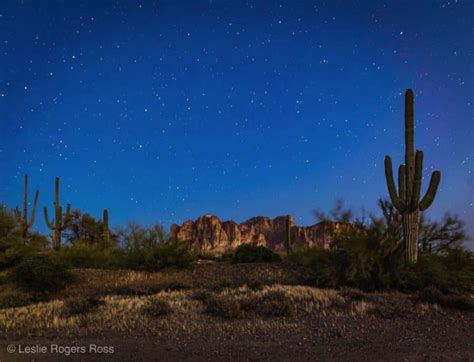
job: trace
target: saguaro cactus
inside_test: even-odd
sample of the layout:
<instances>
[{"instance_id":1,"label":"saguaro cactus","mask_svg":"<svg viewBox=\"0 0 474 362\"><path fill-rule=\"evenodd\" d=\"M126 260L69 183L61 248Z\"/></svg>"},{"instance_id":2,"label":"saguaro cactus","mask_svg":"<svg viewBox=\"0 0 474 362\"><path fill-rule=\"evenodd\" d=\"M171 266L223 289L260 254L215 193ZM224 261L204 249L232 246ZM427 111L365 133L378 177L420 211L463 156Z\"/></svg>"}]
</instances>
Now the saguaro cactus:
<instances>
[{"instance_id":1,"label":"saguaro cactus","mask_svg":"<svg viewBox=\"0 0 474 362\"><path fill-rule=\"evenodd\" d=\"M14 211L17 220L20 225L21 230L22 234L22 239L26 245L27 240L28 230L34 224L35 218L36 209L37 201L39 196L39 192L37 189L35 196L31 217L28 222L28 200L27 202L28 194L28 177L29 176L25 175L24 180L24 184L23 207L23 215L20 210L17 206Z\"/></svg>"},{"instance_id":2,"label":"saguaro cactus","mask_svg":"<svg viewBox=\"0 0 474 362\"><path fill-rule=\"evenodd\" d=\"M44 212L45 220L47 225L53 232L52 246L56 250L60 248L61 244L61 234L64 229L69 226L70 221L71 223L72 216L70 212L70 204L67 204L67 208L66 213L63 221L63 215L62 208L59 201L59 177L56 177L55 182L55 200L54 204L55 210L55 217L50 223L47 209L46 205L44 208Z\"/></svg>"},{"instance_id":3,"label":"saguaro cactus","mask_svg":"<svg viewBox=\"0 0 474 362\"><path fill-rule=\"evenodd\" d=\"M103 230L102 237L104 242L109 242L110 240L110 236L108 218L108 210L106 209L104 209L103 214Z\"/></svg>"},{"instance_id":4,"label":"saguaro cactus","mask_svg":"<svg viewBox=\"0 0 474 362\"><path fill-rule=\"evenodd\" d=\"M408 262L413 263L417 262L418 252L419 218L420 213L428 208L432 203L435 197L440 180L441 175L439 171L435 171L432 173L428 189L425 196L420 200L423 164L423 152L419 150L414 151L414 98L412 89L408 89L405 94L405 164L400 165L398 172L398 194L394 181L392 167L392 162L390 156L385 156L385 172L388 189L392 203L402 216L403 222L403 238L405 245L406 257Z\"/></svg>"}]
</instances>

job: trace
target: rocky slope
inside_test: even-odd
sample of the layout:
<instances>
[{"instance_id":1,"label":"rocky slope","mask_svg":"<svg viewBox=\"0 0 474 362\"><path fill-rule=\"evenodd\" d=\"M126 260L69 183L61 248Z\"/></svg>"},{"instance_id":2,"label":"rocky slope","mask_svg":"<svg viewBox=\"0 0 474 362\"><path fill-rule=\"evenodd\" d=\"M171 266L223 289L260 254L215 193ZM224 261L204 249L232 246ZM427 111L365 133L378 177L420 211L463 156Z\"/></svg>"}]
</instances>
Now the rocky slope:
<instances>
[{"instance_id":1,"label":"rocky slope","mask_svg":"<svg viewBox=\"0 0 474 362\"><path fill-rule=\"evenodd\" d=\"M279 216L273 219L261 216L255 217L239 224L233 221L222 221L217 217L209 214L199 217L196 221L189 220L185 222L180 226L175 224L171 225L171 234L175 236L180 240L186 240L194 242L202 251L222 251L234 248L242 244L251 243L268 247L275 250L286 250L287 231L289 226L290 244L290 248L301 245L308 246L317 246L323 248L328 248L330 240L328 233L328 222L321 222L308 227L296 226L293 216Z\"/></svg>"}]
</instances>

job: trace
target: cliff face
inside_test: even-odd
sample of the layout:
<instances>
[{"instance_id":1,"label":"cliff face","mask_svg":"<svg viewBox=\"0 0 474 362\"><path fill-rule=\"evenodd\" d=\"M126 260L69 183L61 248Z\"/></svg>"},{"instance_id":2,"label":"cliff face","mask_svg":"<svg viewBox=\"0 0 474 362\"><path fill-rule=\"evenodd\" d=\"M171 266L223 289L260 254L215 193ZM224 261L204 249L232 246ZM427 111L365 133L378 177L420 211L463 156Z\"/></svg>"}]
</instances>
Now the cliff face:
<instances>
[{"instance_id":1,"label":"cliff face","mask_svg":"<svg viewBox=\"0 0 474 362\"><path fill-rule=\"evenodd\" d=\"M171 234L175 236L180 240L186 240L191 241L197 245L202 251L223 251L228 249L232 249L242 244L252 243L270 248L276 250L285 250L287 235L287 223L289 227L290 241L290 247L301 246L315 246L323 248L329 248L330 239L328 233L328 222L323 222L307 227L296 226L294 220L293 216L279 216L273 219L260 216L252 218L242 223L238 224L233 221L226 221L222 222L218 217L208 214L200 217L194 221L189 220L185 222L180 226L173 224L171 227Z\"/></svg>"}]
</instances>

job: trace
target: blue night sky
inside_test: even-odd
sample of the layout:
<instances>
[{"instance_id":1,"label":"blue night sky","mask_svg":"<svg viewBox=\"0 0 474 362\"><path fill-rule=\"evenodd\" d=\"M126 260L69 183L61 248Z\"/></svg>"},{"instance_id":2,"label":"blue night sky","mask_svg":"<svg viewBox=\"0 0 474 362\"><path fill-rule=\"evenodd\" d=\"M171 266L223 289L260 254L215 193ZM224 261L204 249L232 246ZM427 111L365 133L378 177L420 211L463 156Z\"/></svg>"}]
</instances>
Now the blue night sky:
<instances>
[{"instance_id":1,"label":"blue night sky","mask_svg":"<svg viewBox=\"0 0 474 362\"><path fill-rule=\"evenodd\" d=\"M336 198L343 198L350 207L375 211L377 198L387 196L383 165L384 156L390 153L396 167L403 161L403 92L410 86L415 92L416 147L425 151L424 191L432 170L441 169L442 178L438 196L428 213L433 219L448 211L459 214L468 223L474 220L474 111L474 46L474 1L278 1L43 1L1 1L0 10L0 200L12 207L22 203L23 175L29 173L30 201L37 187L40 191L36 230L46 231L41 207L52 207L55 175L61 177L61 201L99 217L103 208L108 208L112 225L121 225L130 220L168 225L210 213L240 222L252 216L294 214L299 225L314 224L313 209L330 210Z\"/></svg>"}]
</instances>

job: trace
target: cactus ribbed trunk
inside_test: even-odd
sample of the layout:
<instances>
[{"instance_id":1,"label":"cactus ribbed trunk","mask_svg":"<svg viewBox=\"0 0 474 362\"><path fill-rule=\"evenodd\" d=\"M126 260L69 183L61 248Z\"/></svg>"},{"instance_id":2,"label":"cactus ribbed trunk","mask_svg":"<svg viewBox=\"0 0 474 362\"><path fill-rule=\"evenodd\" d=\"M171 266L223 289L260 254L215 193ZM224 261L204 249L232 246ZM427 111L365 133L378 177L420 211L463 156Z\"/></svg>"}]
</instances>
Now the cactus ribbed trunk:
<instances>
[{"instance_id":1,"label":"cactus ribbed trunk","mask_svg":"<svg viewBox=\"0 0 474 362\"><path fill-rule=\"evenodd\" d=\"M53 232L52 245L53 249L57 250L60 249L61 243L61 231L57 229L54 229Z\"/></svg>"},{"instance_id":2,"label":"cactus ribbed trunk","mask_svg":"<svg viewBox=\"0 0 474 362\"><path fill-rule=\"evenodd\" d=\"M418 256L418 248L419 226L419 212L417 211L411 213L407 213L402 216L403 222L403 235L405 246L406 259L410 263L416 263Z\"/></svg>"}]
</instances>

